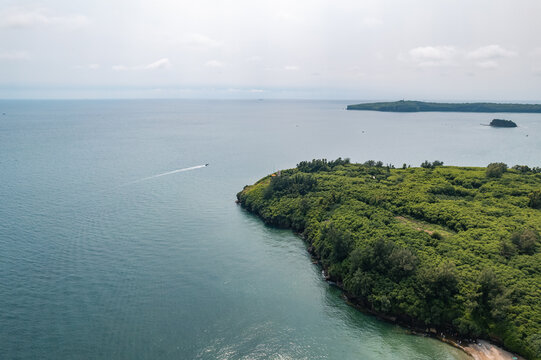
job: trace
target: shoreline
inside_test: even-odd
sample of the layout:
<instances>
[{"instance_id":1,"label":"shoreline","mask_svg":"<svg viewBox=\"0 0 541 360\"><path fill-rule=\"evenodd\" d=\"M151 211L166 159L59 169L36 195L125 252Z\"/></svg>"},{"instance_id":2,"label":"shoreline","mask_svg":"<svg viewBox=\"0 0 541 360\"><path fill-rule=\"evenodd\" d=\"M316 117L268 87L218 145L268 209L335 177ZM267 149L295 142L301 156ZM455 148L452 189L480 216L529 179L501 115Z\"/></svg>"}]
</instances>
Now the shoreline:
<instances>
[{"instance_id":1,"label":"shoreline","mask_svg":"<svg viewBox=\"0 0 541 360\"><path fill-rule=\"evenodd\" d=\"M280 208L283 192L275 196L281 201L276 203L267 201L276 191L281 191L280 188L270 187L270 192L266 193L273 179L268 176L251 185L245 186L243 190L237 194L237 201L244 209L260 218L268 226L291 230L302 239L305 244L305 248L311 255L312 262L322 269L323 277L330 285L338 288L348 305L352 305L362 312L375 316L379 319L398 325L414 334L431 337L447 343L461 350L471 358L482 360L504 360L525 359L507 351L523 351L526 355L530 353L515 344L512 338L508 344L509 337L505 333L490 331L481 321L477 331L468 331L460 332L453 321L454 317L448 316L445 321L433 321L440 325L433 326L429 308L421 308L430 315L425 316L414 309L410 311L405 311L401 308L395 307L392 312L386 312L392 309L388 307L380 307L379 302L371 303L372 298L371 294L385 294L384 290L376 293L366 286L371 286L369 280L363 291L358 291L360 280L356 278L352 280L349 272L338 266L338 268L333 267L335 263L329 252L334 251L340 251L339 256L343 259L345 255L342 248L336 250L333 238L329 240L329 236L322 241L313 243L312 232L321 229L315 225L307 229L306 225L307 217L303 203L293 206L291 202L286 202L283 208ZM309 172L314 172L318 173L317 166L322 166L328 163L325 159L299 163L296 169L292 169L288 175L296 174L295 170L302 173L303 169ZM304 197L301 190L308 191L316 176L311 174L305 175L309 181L300 181L308 190L301 188L296 195L291 197L297 200ZM317 218L317 210L328 210L325 203L312 199L315 204L315 214L309 215ZM327 191L323 193L328 195L330 203L340 202L342 198L335 199L336 193ZM367 259L364 266L371 266L382 276L387 274L381 275L382 270ZM421 288L421 295L415 297L424 307L426 301ZM332 174L336 177L323 178L333 185L332 180L340 179L341 174ZM351 294L347 291L343 283L344 279L352 281L352 287L348 281L348 288L352 289ZM282 181L275 183L282 186L288 185L292 180L287 178ZM363 166L357 164L357 168L353 168L353 164L346 175L352 173ZM391 222L391 217L396 217L396 212L390 212L387 216ZM366 164L363 169L367 171L373 168ZM289 205L297 212L293 215L289 209ZM367 198L361 198L360 203L367 203ZM332 165L336 166L332 160L328 166L333 169ZM425 282L431 285L430 280L420 279ZM368 248L369 251L375 251L373 246ZM407 287L413 288L410 283L403 287ZM524 332L517 329L513 329L521 334ZM512 348L507 350L505 344ZM323 257L318 256L321 250ZM483 178L484 174L480 174L479 178ZM335 161L341 161L340 157ZM370 272L370 268L364 271ZM424 246L425 243L419 240ZM331 269L331 274L327 273ZM418 230L427 230L423 228Z\"/></svg>"},{"instance_id":2,"label":"shoreline","mask_svg":"<svg viewBox=\"0 0 541 360\"><path fill-rule=\"evenodd\" d=\"M322 269L322 275L324 280L329 286L333 286L339 289L342 293L342 297L346 303L361 312L365 314L373 316L383 321L401 326L409 331L412 335L430 337L441 341L461 350L475 360L525 360L525 358L504 349L499 345L484 339L469 339L461 338L454 334L450 334L444 331L429 327L424 328L402 321L395 316L380 313L369 308L348 293L343 287L341 283L330 277L317 256L307 238L302 233L294 232L307 246L306 249L310 255L313 263Z\"/></svg>"},{"instance_id":3,"label":"shoreline","mask_svg":"<svg viewBox=\"0 0 541 360\"><path fill-rule=\"evenodd\" d=\"M504 349L499 345L488 340L480 339L469 339L461 338L443 331L428 327L422 328L405 322L400 320L396 317L377 312L367 307L361 303L354 297L347 293L340 282L330 278L320 261L312 250L311 246L305 237L301 234L295 232L308 247L306 249L312 258L312 262L321 268L324 281L330 286L334 286L342 291L342 297L346 303L361 312L375 317L382 321L398 325L406 329L413 335L433 338L448 344L456 348L461 350L475 360L525 360L525 358Z\"/></svg>"},{"instance_id":4,"label":"shoreline","mask_svg":"<svg viewBox=\"0 0 541 360\"><path fill-rule=\"evenodd\" d=\"M489 342L484 340L480 340L477 344L471 344L465 347L457 346L460 349L464 351L469 355L475 360L523 360L525 359L517 355L511 353Z\"/></svg>"}]
</instances>

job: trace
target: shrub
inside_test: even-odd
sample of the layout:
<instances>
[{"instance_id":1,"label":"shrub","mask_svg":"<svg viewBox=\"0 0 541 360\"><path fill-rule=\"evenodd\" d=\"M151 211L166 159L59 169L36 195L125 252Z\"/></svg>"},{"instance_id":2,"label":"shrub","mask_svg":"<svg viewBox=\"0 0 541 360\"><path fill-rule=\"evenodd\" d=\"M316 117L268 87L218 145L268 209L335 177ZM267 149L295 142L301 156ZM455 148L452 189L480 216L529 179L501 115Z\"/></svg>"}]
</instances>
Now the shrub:
<instances>
[{"instance_id":1,"label":"shrub","mask_svg":"<svg viewBox=\"0 0 541 360\"><path fill-rule=\"evenodd\" d=\"M500 178L507 170L507 165L504 163L492 163L487 166L486 172L486 176L490 178Z\"/></svg>"},{"instance_id":2,"label":"shrub","mask_svg":"<svg viewBox=\"0 0 541 360\"><path fill-rule=\"evenodd\" d=\"M525 254L532 255L536 252L537 244L539 240L539 235L536 230L530 229L524 229L524 230L516 232L511 235L511 242L518 248L519 252Z\"/></svg>"},{"instance_id":3,"label":"shrub","mask_svg":"<svg viewBox=\"0 0 541 360\"><path fill-rule=\"evenodd\" d=\"M529 202L528 206L535 209L541 209L541 190L536 190L529 194Z\"/></svg>"}]
</instances>

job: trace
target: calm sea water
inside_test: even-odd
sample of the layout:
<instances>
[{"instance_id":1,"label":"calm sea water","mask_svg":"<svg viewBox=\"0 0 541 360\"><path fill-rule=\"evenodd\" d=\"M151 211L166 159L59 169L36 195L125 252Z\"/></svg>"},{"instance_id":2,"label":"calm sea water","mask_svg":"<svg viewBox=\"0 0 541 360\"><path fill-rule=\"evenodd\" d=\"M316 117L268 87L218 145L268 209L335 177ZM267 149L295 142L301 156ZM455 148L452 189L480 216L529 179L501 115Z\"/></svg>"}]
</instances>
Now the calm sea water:
<instances>
[{"instance_id":1,"label":"calm sea water","mask_svg":"<svg viewBox=\"0 0 541 360\"><path fill-rule=\"evenodd\" d=\"M344 111L347 102L275 101L1 101L0 108L0 359L465 359L462 353L437 341L407 334L403 329L362 314L343 303L339 292L322 281L320 270L312 264L303 243L289 231L269 228L234 204L235 194L244 186L280 168L294 167L298 161L315 158L350 157L353 161L380 160L386 163L419 165L423 160L443 160L446 164L483 165L496 161L541 166L541 115L515 115L434 113L400 114ZM511 118L520 125L515 129L495 129L479 125L495 117ZM140 181L146 177L206 163L210 166Z\"/></svg>"}]
</instances>

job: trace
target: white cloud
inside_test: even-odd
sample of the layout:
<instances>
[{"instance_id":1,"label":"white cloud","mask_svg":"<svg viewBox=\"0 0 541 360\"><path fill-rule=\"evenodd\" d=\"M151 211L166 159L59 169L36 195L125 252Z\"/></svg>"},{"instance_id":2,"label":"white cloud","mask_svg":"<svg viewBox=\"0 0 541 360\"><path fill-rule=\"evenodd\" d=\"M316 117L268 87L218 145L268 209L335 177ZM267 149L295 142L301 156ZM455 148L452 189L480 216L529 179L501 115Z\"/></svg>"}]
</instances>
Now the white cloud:
<instances>
[{"instance_id":1,"label":"white cloud","mask_svg":"<svg viewBox=\"0 0 541 360\"><path fill-rule=\"evenodd\" d=\"M400 54L398 58L403 61L410 61L421 67L433 67L456 66L468 59L475 61L475 66L485 69L493 69L499 67L497 60L516 56L517 54L498 45L487 45L466 53L464 50L458 49L453 46L429 46L413 48L409 51L407 55Z\"/></svg>"},{"instance_id":2,"label":"white cloud","mask_svg":"<svg viewBox=\"0 0 541 360\"><path fill-rule=\"evenodd\" d=\"M499 64L496 60L513 57L517 56L517 53L506 49L498 45L487 45L474 50L466 54L466 58L478 61L474 64L478 67L486 69L493 69L499 67Z\"/></svg>"},{"instance_id":3,"label":"white cloud","mask_svg":"<svg viewBox=\"0 0 541 360\"><path fill-rule=\"evenodd\" d=\"M409 57L400 56L399 58L413 61L418 66L425 67L451 66L456 64L455 60L458 54L456 48L452 46L427 46L423 47L412 48L408 53Z\"/></svg>"},{"instance_id":4,"label":"white cloud","mask_svg":"<svg viewBox=\"0 0 541 360\"><path fill-rule=\"evenodd\" d=\"M205 63L205 66L215 68L220 68L224 67L224 64L222 62L215 60L210 60Z\"/></svg>"},{"instance_id":5,"label":"white cloud","mask_svg":"<svg viewBox=\"0 0 541 360\"><path fill-rule=\"evenodd\" d=\"M298 66L294 65L286 65L284 68L285 70L290 71L296 71L300 69Z\"/></svg>"},{"instance_id":6,"label":"white cloud","mask_svg":"<svg viewBox=\"0 0 541 360\"><path fill-rule=\"evenodd\" d=\"M262 93L266 91L262 89L250 89L232 88L228 88L226 91L230 93Z\"/></svg>"},{"instance_id":7,"label":"white cloud","mask_svg":"<svg viewBox=\"0 0 541 360\"><path fill-rule=\"evenodd\" d=\"M164 58L161 59L156 61L152 63L145 65L130 66L120 65L116 65L112 67L113 70L118 71L132 71L147 70L166 69L171 67L171 64L169 60L170 59Z\"/></svg>"},{"instance_id":8,"label":"white cloud","mask_svg":"<svg viewBox=\"0 0 541 360\"><path fill-rule=\"evenodd\" d=\"M206 48L214 47L218 47L222 45L222 43L205 35L198 33L186 33L180 38L180 43L191 46L196 47L208 47Z\"/></svg>"},{"instance_id":9,"label":"white cloud","mask_svg":"<svg viewBox=\"0 0 541 360\"><path fill-rule=\"evenodd\" d=\"M144 69L150 70L157 69L163 69L171 67L171 64L168 58L163 58L161 59L156 61L152 63L145 66Z\"/></svg>"},{"instance_id":10,"label":"white cloud","mask_svg":"<svg viewBox=\"0 0 541 360\"><path fill-rule=\"evenodd\" d=\"M513 57L517 55L517 53L506 49L498 45L487 45L489 46L484 46L472 51L467 54L467 58L478 60L491 60L505 58Z\"/></svg>"},{"instance_id":11,"label":"white cloud","mask_svg":"<svg viewBox=\"0 0 541 360\"><path fill-rule=\"evenodd\" d=\"M13 51L9 52L0 52L0 60L27 60L30 58L29 57L28 53L20 51Z\"/></svg>"},{"instance_id":12,"label":"white cloud","mask_svg":"<svg viewBox=\"0 0 541 360\"><path fill-rule=\"evenodd\" d=\"M50 10L44 9L34 9L30 10L19 8L10 8L0 12L0 28L20 28L36 26L58 25L73 28L81 27L89 24L89 19L85 16L76 14L64 15L55 15Z\"/></svg>"}]
</instances>

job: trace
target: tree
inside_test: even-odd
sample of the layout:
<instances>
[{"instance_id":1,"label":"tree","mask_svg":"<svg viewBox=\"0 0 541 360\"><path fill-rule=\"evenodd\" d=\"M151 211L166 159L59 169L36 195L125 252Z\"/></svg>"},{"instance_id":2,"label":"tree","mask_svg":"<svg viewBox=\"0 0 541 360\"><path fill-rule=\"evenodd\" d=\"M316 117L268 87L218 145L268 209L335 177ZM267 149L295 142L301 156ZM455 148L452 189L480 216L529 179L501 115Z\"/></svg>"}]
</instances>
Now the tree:
<instances>
[{"instance_id":1,"label":"tree","mask_svg":"<svg viewBox=\"0 0 541 360\"><path fill-rule=\"evenodd\" d=\"M480 322L485 324L505 319L510 302L509 297L509 290L504 289L501 283L494 272L491 268L484 268L481 272L478 279L478 284L479 288L476 299L477 306L475 308L473 312Z\"/></svg>"},{"instance_id":2,"label":"tree","mask_svg":"<svg viewBox=\"0 0 541 360\"><path fill-rule=\"evenodd\" d=\"M503 239L500 245L500 254L506 258L510 258L515 255L517 251L515 246L511 240L507 239Z\"/></svg>"},{"instance_id":3,"label":"tree","mask_svg":"<svg viewBox=\"0 0 541 360\"><path fill-rule=\"evenodd\" d=\"M541 209L541 190L536 190L534 191L528 195L529 199L529 203L528 206L535 209Z\"/></svg>"},{"instance_id":4,"label":"tree","mask_svg":"<svg viewBox=\"0 0 541 360\"><path fill-rule=\"evenodd\" d=\"M432 163L427 160L425 160L420 166L423 168L432 169L433 167Z\"/></svg>"},{"instance_id":5,"label":"tree","mask_svg":"<svg viewBox=\"0 0 541 360\"><path fill-rule=\"evenodd\" d=\"M394 280L399 281L404 278L410 275L415 271L418 261L417 257L413 253L411 250L397 246L395 246L392 251L389 257L389 271L391 275Z\"/></svg>"},{"instance_id":6,"label":"tree","mask_svg":"<svg viewBox=\"0 0 541 360\"><path fill-rule=\"evenodd\" d=\"M532 255L536 252L537 244L539 240L539 235L536 230L530 229L524 229L524 230L516 232L511 235L511 242L517 247L519 252L523 254Z\"/></svg>"},{"instance_id":7,"label":"tree","mask_svg":"<svg viewBox=\"0 0 541 360\"><path fill-rule=\"evenodd\" d=\"M343 231L339 229L332 223L323 229L323 233L322 235L326 243L330 244L331 248L330 257L334 263L343 261L350 253L353 242L351 235L349 231Z\"/></svg>"},{"instance_id":8,"label":"tree","mask_svg":"<svg viewBox=\"0 0 541 360\"><path fill-rule=\"evenodd\" d=\"M500 178L507 170L507 165L504 163L492 163L487 166L486 172L486 176L490 178Z\"/></svg>"},{"instance_id":9,"label":"tree","mask_svg":"<svg viewBox=\"0 0 541 360\"><path fill-rule=\"evenodd\" d=\"M455 302L454 296L458 293L458 272L453 262L444 262L438 266L426 268L419 273L416 285L423 303L418 305L422 306L420 315L426 323L430 323L438 325L451 322L456 316L454 304Z\"/></svg>"}]
</instances>

